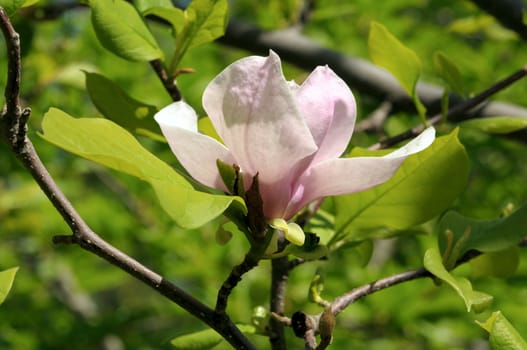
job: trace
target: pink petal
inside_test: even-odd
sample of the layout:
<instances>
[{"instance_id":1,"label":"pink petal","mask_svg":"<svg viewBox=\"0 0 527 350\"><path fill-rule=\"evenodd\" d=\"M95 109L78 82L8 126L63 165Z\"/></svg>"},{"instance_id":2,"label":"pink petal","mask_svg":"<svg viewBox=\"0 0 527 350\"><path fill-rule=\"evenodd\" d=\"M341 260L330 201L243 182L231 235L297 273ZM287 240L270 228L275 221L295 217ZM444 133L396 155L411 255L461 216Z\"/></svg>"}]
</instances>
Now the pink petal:
<instances>
[{"instance_id":1,"label":"pink petal","mask_svg":"<svg viewBox=\"0 0 527 350\"><path fill-rule=\"evenodd\" d=\"M296 96L297 102L319 149L313 161L314 163L325 160L339 157L345 150L350 140L354 127L356 116L356 103L353 95L351 91L344 81L340 78L328 67L319 66L314 70L304 82L296 91Z\"/></svg>"},{"instance_id":2,"label":"pink petal","mask_svg":"<svg viewBox=\"0 0 527 350\"><path fill-rule=\"evenodd\" d=\"M296 101L283 75L279 57L271 51L269 57L251 56L231 64L211 82L204 92L203 105L218 133L234 157L243 172L255 175L258 171L260 183L274 184L278 182L286 182L296 175L291 173L297 166L301 160L314 153L317 149L310 132L296 105Z\"/></svg>"},{"instance_id":3,"label":"pink petal","mask_svg":"<svg viewBox=\"0 0 527 350\"><path fill-rule=\"evenodd\" d=\"M418 152L426 148L434 141L435 131L431 126L416 138L403 147L383 157L371 157L341 158L324 161L313 166L301 177L297 190L288 208L285 217L293 215L312 201L323 197L353 193L363 191L383 183L391 178L407 156Z\"/></svg>"},{"instance_id":4,"label":"pink petal","mask_svg":"<svg viewBox=\"0 0 527 350\"><path fill-rule=\"evenodd\" d=\"M219 174L216 164L217 158L230 165L235 162L228 149L224 147L221 143L210 137L197 132L197 117L195 112L189 105L182 101L178 101L164 108L155 115L155 119L159 124L164 135L168 142L171 149L181 164L194 179L207 186L226 191L226 188Z\"/></svg>"}]
</instances>

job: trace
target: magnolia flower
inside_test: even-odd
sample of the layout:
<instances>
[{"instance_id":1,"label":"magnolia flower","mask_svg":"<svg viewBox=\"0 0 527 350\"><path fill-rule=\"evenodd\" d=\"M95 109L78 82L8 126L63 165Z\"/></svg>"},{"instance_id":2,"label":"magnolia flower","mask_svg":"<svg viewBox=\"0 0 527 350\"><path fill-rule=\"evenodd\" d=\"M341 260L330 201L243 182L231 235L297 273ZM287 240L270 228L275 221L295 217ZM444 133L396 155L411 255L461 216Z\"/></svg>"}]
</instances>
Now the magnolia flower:
<instances>
[{"instance_id":1,"label":"magnolia flower","mask_svg":"<svg viewBox=\"0 0 527 350\"><path fill-rule=\"evenodd\" d=\"M286 81L282 72L280 58L271 50L269 57L251 56L240 60L230 65L207 86L203 96L203 105L223 143L198 132L196 112L183 101L175 102L158 112L155 117L172 150L182 165L195 180L207 186L227 191L217 168L217 159L227 164L236 164L241 170L245 186L249 187L254 176L258 174L260 193L263 201L264 213L271 225L284 231L287 239L300 246L303 242L303 235L294 224L286 224L289 220L310 202L328 196L347 194L365 190L387 181L395 172L407 156L428 147L434 141L435 131L431 128L403 147L383 157L339 158L349 144L356 118L356 105L354 97L347 85L327 66L318 66L301 85Z\"/></svg>"}]
</instances>

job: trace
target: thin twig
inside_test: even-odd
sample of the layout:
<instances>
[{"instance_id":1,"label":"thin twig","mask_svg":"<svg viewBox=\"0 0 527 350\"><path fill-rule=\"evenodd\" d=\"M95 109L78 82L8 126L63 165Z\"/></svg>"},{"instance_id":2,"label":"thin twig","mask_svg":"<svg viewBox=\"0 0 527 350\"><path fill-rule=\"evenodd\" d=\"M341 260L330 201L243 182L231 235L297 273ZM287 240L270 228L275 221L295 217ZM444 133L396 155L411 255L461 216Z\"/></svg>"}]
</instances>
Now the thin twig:
<instances>
[{"instance_id":1,"label":"thin twig","mask_svg":"<svg viewBox=\"0 0 527 350\"><path fill-rule=\"evenodd\" d=\"M245 256L243 262L233 268L227 278L223 283L218 292L216 305L215 309L216 313L220 314L224 314L226 311L228 299L233 290L241 280L243 275L251 270L259 264L260 256L251 249Z\"/></svg>"},{"instance_id":2,"label":"thin twig","mask_svg":"<svg viewBox=\"0 0 527 350\"><path fill-rule=\"evenodd\" d=\"M460 121L465 114L485 101L491 96L513 84L527 75L527 66L524 67L500 81L494 84L489 88L469 99L456 105L447 112L446 119L452 121ZM402 133L381 141L369 147L370 150L375 150L388 148L398 143L412 138L420 134L425 128L423 125L419 125ZM428 125L433 125L438 124L443 118L442 114L440 113L427 120Z\"/></svg>"},{"instance_id":3,"label":"thin twig","mask_svg":"<svg viewBox=\"0 0 527 350\"><path fill-rule=\"evenodd\" d=\"M152 288L174 302L221 334L231 345L238 349L254 349L254 347L229 318L224 314L220 319L213 310L161 276L106 242L94 232L85 222L55 182L40 159L33 145L25 133L27 119L30 115L28 110L21 111L19 95L20 85L20 71L21 73L19 38L3 9L0 6L0 26L5 37L8 50L8 80L5 93L6 99L6 106L0 121L0 127L5 131L2 136L9 143L13 152L31 175L71 229L73 235L53 237L54 243L65 243L76 244L86 250L99 256Z\"/></svg>"},{"instance_id":4,"label":"thin twig","mask_svg":"<svg viewBox=\"0 0 527 350\"><path fill-rule=\"evenodd\" d=\"M287 256L281 258L273 259L271 262L271 280L270 303L270 311L275 314L279 315L283 315L285 310L285 306L286 288L289 275L289 264ZM271 345L271 349L276 350L286 350L286 342L284 326L283 324L274 318L271 318L269 326L270 330L269 339Z\"/></svg>"},{"instance_id":5,"label":"thin twig","mask_svg":"<svg viewBox=\"0 0 527 350\"><path fill-rule=\"evenodd\" d=\"M342 311L348 306L359 299L373 293L401 283L425 277L430 277L433 275L425 269L420 269L408 271L384 278L372 283L358 287L345 294L335 299L331 304L331 309L334 315L336 315Z\"/></svg>"},{"instance_id":6,"label":"thin twig","mask_svg":"<svg viewBox=\"0 0 527 350\"><path fill-rule=\"evenodd\" d=\"M166 90L171 97L174 102L182 100L182 95L177 85L174 77L170 77L167 72L165 67L162 61L158 59L149 62L163 84Z\"/></svg>"}]
</instances>

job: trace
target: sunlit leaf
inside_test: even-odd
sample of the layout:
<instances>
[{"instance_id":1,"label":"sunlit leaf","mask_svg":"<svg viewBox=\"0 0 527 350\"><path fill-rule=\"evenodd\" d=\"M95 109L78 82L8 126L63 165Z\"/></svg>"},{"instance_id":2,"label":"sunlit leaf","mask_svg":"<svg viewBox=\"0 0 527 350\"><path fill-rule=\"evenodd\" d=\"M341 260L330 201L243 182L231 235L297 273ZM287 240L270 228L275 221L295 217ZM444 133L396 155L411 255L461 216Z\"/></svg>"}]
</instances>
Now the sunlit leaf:
<instances>
[{"instance_id":1,"label":"sunlit leaf","mask_svg":"<svg viewBox=\"0 0 527 350\"><path fill-rule=\"evenodd\" d=\"M137 9L141 12L143 12L151 8L158 7L163 7L167 8L170 7L174 7L174 6L171 0L135 0L133 1Z\"/></svg>"},{"instance_id":2,"label":"sunlit leaf","mask_svg":"<svg viewBox=\"0 0 527 350\"><path fill-rule=\"evenodd\" d=\"M519 117L498 117L478 118L465 121L458 125L463 128L467 128L476 129L487 133L496 134L505 134L517 131L523 129L527 127L527 118Z\"/></svg>"},{"instance_id":3,"label":"sunlit leaf","mask_svg":"<svg viewBox=\"0 0 527 350\"><path fill-rule=\"evenodd\" d=\"M11 288L17 271L18 271L18 267L14 267L3 271L0 271L0 304L2 304L6 298Z\"/></svg>"},{"instance_id":4,"label":"sunlit leaf","mask_svg":"<svg viewBox=\"0 0 527 350\"><path fill-rule=\"evenodd\" d=\"M464 189L467 180L469 169L468 159L464 148L457 138L457 129L448 135L437 138L431 146L424 150L407 158L403 164L393 177L385 183L372 189L358 193L344 196L339 196L334 199L336 210L335 227L336 233L333 241L345 238L351 240L361 240L374 237L379 234L371 231L382 228L387 228L399 230L405 230L431 219L445 211ZM359 155L366 155L363 151ZM448 186L443 185L448 182Z\"/></svg>"},{"instance_id":5,"label":"sunlit leaf","mask_svg":"<svg viewBox=\"0 0 527 350\"><path fill-rule=\"evenodd\" d=\"M500 311L495 311L484 323L476 322L489 333L489 342L492 350L527 350L527 342L510 323L503 315Z\"/></svg>"},{"instance_id":6,"label":"sunlit leaf","mask_svg":"<svg viewBox=\"0 0 527 350\"><path fill-rule=\"evenodd\" d=\"M372 22L370 28L368 43L369 54L372 60L375 64L384 68L392 74L399 82L404 90L413 100L420 116L425 116L426 109L417 96L416 86L421 73L421 63L415 52L404 45L381 24L376 22Z\"/></svg>"},{"instance_id":7,"label":"sunlit leaf","mask_svg":"<svg viewBox=\"0 0 527 350\"><path fill-rule=\"evenodd\" d=\"M425 252L424 261L424 265L427 270L435 276L449 285L458 293L465 303L468 313L473 309L476 312L480 312L489 307L492 302L492 296L472 289L472 285L466 278L456 277L449 273L443 264L443 260L437 248L430 248Z\"/></svg>"},{"instance_id":8,"label":"sunlit leaf","mask_svg":"<svg viewBox=\"0 0 527 350\"><path fill-rule=\"evenodd\" d=\"M496 252L509 248L518 244L527 234L527 203L507 217L494 220L477 220L465 217L456 212L451 211L445 214L441 220L439 226L439 246L441 251L445 256L445 264L447 268L451 268L455 262L468 251L473 249L483 252Z\"/></svg>"},{"instance_id":9,"label":"sunlit leaf","mask_svg":"<svg viewBox=\"0 0 527 350\"><path fill-rule=\"evenodd\" d=\"M156 107L136 100L131 97L115 83L102 75L95 73L85 72L86 76L86 87L92 101L102 115L118 124L131 132L140 133L145 130L154 133L160 134L159 128L152 116L158 111Z\"/></svg>"},{"instance_id":10,"label":"sunlit leaf","mask_svg":"<svg viewBox=\"0 0 527 350\"><path fill-rule=\"evenodd\" d=\"M174 70L186 51L194 47L210 42L223 35L227 24L228 16L228 5L227 0L193 0L185 11L185 21L184 28L180 33L176 33L176 51L170 68ZM171 24L176 28L179 26L174 23Z\"/></svg>"},{"instance_id":11,"label":"sunlit leaf","mask_svg":"<svg viewBox=\"0 0 527 350\"><path fill-rule=\"evenodd\" d=\"M33 5L40 1L41 0L0 0L0 6L3 7L6 12L8 16L12 16L18 9L29 6Z\"/></svg>"},{"instance_id":12,"label":"sunlit leaf","mask_svg":"<svg viewBox=\"0 0 527 350\"><path fill-rule=\"evenodd\" d=\"M184 35L183 32L185 26L186 20L186 16L185 11L175 7L171 5L170 7L163 7L159 6L150 8L143 12L143 15L147 16L149 15L158 17L170 23L174 31L176 38L179 34Z\"/></svg>"},{"instance_id":13,"label":"sunlit leaf","mask_svg":"<svg viewBox=\"0 0 527 350\"><path fill-rule=\"evenodd\" d=\"M154 189L165 211L181 226L187 228L194 228L200 226L221 214L234 202L238 205L245 206L240 198L221 195L215 195L194 190L191 184L169 166L142 147L133 136L110 120L99 118L84 118L76 119L57 109L52 108L46 114L42 123L43 133L42 137L48 141L68 151L116 170L139 178L149 183Z\"/></svg>"},{"instance_id":14,"label":"sunlit leaf","mask_svg":"<svg viewBox=\"0 0 527 350\"><path fill-rule=\"evenodd\" d=\"M104 47L113 53L125 59L132 61L149 61L157 59L163 59L163 54L151 32L135 8L129 3L123 0L88 0L88 3L92 10L92 23L96 34L99 40Z\"/></svg>"}]
</instances>

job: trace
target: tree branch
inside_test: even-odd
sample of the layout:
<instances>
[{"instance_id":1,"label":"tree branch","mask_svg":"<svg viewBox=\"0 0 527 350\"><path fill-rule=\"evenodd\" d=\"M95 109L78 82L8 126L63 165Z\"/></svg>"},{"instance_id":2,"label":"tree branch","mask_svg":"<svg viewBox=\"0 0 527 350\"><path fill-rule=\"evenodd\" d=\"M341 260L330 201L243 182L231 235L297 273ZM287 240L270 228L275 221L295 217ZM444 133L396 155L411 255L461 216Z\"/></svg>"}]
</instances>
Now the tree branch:
<instances>
[{"instance_id":1,"label":"tree branch","mask_svg":"<svg viewBox=\"0 0 527 350\"><path fill-rule=\"evenodd\" d=\"M158 59L149 62L163 84L166 90L171 97L174 102L180 101L182 99L182 95L177 85L174 77L170 77L167 72L165 67L162 61Z\"/></svg>"},{"instance_id":2,"label":"tree branch","mask_svg":"<svg viewBox=\"0 0 527 350\"><path fill-rule=\"evenodd\" d=\"M244 261L240 264L235 266L230 273L228 277L224 282L220 288L218 292L216 305L215 309L216 313L221 314L225 314L229 297L232 291L237 285L241 280L243 275L258 265L260 259L260 255L255 253L255 252L252 248L245 256Z\"/></svg>"},{"instance_id":3,"label":"tree branch","mask_svg":"<svg viewBox=\"0 0 527 350\"><path fill-rule=\"evenodd\" d=\"M6 40L8 55L8 80L5 91L6 99L6 105L1 115L0 126L3 138L11 147L12 151L31 175L71 229L72 235L54 237L53 242L76 244L85 250L95 254L141 281L180 306L188 312L204 322L219 333L234 347L240 349L253 349L255 348L226 315L220 317L210 308L161 276L106 242L94 232L85 222L57 185L40 159L33 145L26 134L26 123L29 116L29 110L21 111L19 94L21 69L19 37L12 26L4 10L0 6L0 26Z\"/></svg>"},{"instance_id":4,"label":"tree branch","mask_svg":"<svg viewBox=\"0 0 527 350\"><path fill-rule=\"evenodd\" d=\"M324 48L304 36L294 28L277 31L264 31L253 25L231 20L223 37L219 39L221 43L260 54L268 54L269 49L276 51L282 59L306 70L311 70L320 65L328 65L351 87L369 95L392 102L396 109L413 109L413 102L401 87L397 80L386 71L364 60ZM527 109L512 104L491 102L479 109L477 115L483 117L501 115L527 117ZM431 84L419 83L417 87L417 94L426 107L432 111L439 111L444 88ZM450 103L456 104L464 100L460 97L455 95L450 95Z\"/></svg>"},{"instance_id":5,"label":"tree branch","mask_svg":"<svg viewBox=\"0 0 527 350\"><path fill-rule=\"evenodd\" d=\"M270 302L270 309L271 313L281 316L284 314L285 308L286 287L289 275L289 264L288 257L283 257L271 260L271 279ZM271 318L269 326L269 340L271 345L271 349L276 350L286 350L286 342L284 325L275 318ZM279 242L279 250L283 249L285 245L285 239L281 238Z\"/></svg>"},{"instance_id":6,"label":"tree branch","mask_svg":"<svg viewBox=\"0 0 527 350\"><path fill-rule=\"evenodd\" d=\"M489 88L469 99L456 105L447 112L446 119L452 121L458 121L471 118L467 114L467 113L482 103L491 96L502 90L521 79L527 75L527 66L525 66L519 70L493 85ZM426 127L422 125L419 125L402 133L381 141L380 142L369 147L370 150L375 150L388 148L400 142L414 137L420 134ZM438 114L427 120L428 124L433 125L438 124L443 118L442 114Z\"/></svg>"},{"instance_id":7,"label":"tree branch","mask_svg":"<svg viewBox=\"0 0 527 350\"><path fill-rule=\"evenodd\" d=\"M503 26L516 32L522 39L527 40L527 27L523 20L523 13L527 8L525 1L517 0L502 0L498 1L492 0L472 0L473 3L497 19Z\"/></svg>"}]
</instances>

